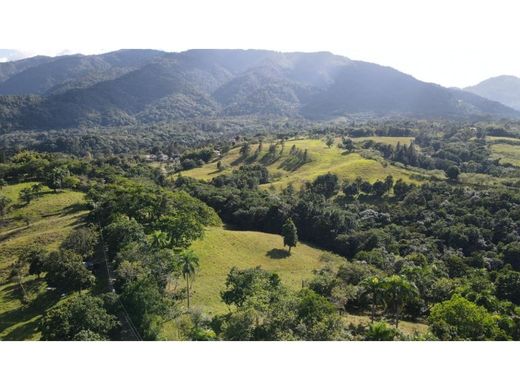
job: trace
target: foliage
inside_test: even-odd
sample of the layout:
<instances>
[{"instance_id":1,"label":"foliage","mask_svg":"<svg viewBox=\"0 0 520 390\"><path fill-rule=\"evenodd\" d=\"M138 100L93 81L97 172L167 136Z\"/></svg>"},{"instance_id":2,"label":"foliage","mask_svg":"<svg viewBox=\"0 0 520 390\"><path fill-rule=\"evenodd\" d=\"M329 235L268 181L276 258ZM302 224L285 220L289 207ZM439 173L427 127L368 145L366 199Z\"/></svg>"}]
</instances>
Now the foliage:
<instances>
[{"instance_id":1,"label":"foliage","mask_svg":"<svg viewBox=\"0 0 520 390\"><path fill-rule=\"evenodd\" d=\"M286 221L282 227L282 233L284 244L284 246L288 246L289 248L289 253L291 252L291 248L296 246L298 241L297 229L293 222L290 218L286 220Z\"/></svg>"},{"instance_id":2,"label":"foliage","mask_svg":"<svg viewBox=\"0 0 520 390\"><path fill-rule=\"evenodd\" d=\"M91 227L89 228L84 227L76 230L72 231L66 239L62 242L61 247L64 250L69 250L81 255L85 260L93 256L95 248L98 243L99 235L97 231Z\"/></svg>"},{"instance_id":3,"label":"foliage","mask_svg":"<svg viewBox=\"0 0 520 390\"><path fill-rule=\"evenodd\" d=\"M95 280L94 275L87 269L83 263L83 258L77 253L68 250L52 251L45 262L45 279L49 285L65 292L75 291L79 291L93 287Z\"/></svg>"},{"instance_id":4,"label":"foliage","mask_svg":"<svg viewBox=\"0 0 520 390\"><path fill-rule=\"evenodd\" d=\"M383 322L375 322L370 324L367 331L366 330L365 340L370 341L393 341L399 333L397 329L390 327L387 323Z\"/></svg>"},{"instance_id":5,"label":"foliage","mask_svg":"<svg viewBox=\"0 0 520 390\"><path fill-rule=\"evenodd\" d=\"M442 340L492 340L498 337L499 331L496 317L491 314L484 308L458 295L454 295L450 300L434 305L428 318L430 328L434 334Z\"/></svg>"},{"instance_id":6,"label":"foliage","mask_svg":"<svg viewBox=\"0 0 520 390\"><path fill-rule=\"evenodd\" d=\"M88 295L75 295L65 302L46 313L42 321L41 328L43 340L102 340L108 338L109 334L117 325L116 317L108 313L101 298Z\"/></svg>"}]
</instances>

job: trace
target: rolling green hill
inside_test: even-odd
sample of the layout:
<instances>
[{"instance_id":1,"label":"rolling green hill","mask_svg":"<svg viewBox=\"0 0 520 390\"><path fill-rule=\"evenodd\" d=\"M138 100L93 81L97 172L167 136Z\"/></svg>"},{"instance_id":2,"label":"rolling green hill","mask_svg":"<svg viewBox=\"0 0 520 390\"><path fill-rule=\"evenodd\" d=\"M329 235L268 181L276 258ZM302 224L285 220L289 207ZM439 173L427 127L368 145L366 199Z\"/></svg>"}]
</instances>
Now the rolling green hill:
<instances>
[{"instance_id":1,"label":"rolling green hill","mask_svg":"<svg viewBox=\"0 0 520 390\"><path fill-rule=\"evenodd\" d=\"M343 180L347 179L352 180L359 176L366 180L372 182L390 175L396 180L400 178L408 182L416 182L415 171L388 164L383 161L365 158L359 153L347 153L343 150L336 147L328 148L322 140L309 139L287 141L282 152L281 146L277 146L277 151L279 155L274 162L265 163L271 175L271 183L262 186L268 187L272 185L276 188L282 188L291 183L298 189L305 181L311 181L318 176L329 172L337 175ZM240 160L239 148L235 148L222 158L222 163L225 168L222 172L217 169L217 160L201 167L182 172L182 175L204 180L209 180L219 175L229 173L245 163ZM290 156L290 150L293 145L300 150L307 149L311 161L293 170L287 170L283 168L285 162ZM397 143L398 139L402 138L401 143L410 143L411 137L369 137L380 142ZM263 162L269 146L264 144L263 150L254 161L248 160L248 162ZM259 145L252 145L251 149L253 154Z\"/></svg>"},{"instance_id":2,"label":"rolling green hill","mask_svg":"<svg viewBox=\"0 0 520 390\"><path fill-rule=\"evenodd\" d=\"M39 339L39 333L37 327L39 319L45 310L53 306L61 298L52 291L46 291L46 282L37 280L34 276L24 279L25 287L29 297L29 303L24 304L21 300L22 296L18 284L9 278L10 267L22 249L32 244L40 244L45 246L49 249L55 249L73 228L81 224L81 219L86 213L82 206L85 202L83 193L66 190L55 194L46 187L42 196L34 200L28 205L20 204L18 198L21 189L29 187L34 183L24 183L5 186L0 192L13 201L11 209L0 223L0 340L10 340Z\"/></svg>"},{"instance_id":3,"label":"rolling green hill","mask_svg":"<svg viewBox=\"0 0 520 390\"><path fill-rule=\"evenodd\" d=\"M222 228L209 228L203 239L194 243L191 247L200 258L200 267L193 284L192 306L195 310L200 309L210 315L226 313L228 308L220 299L220 292L225 289L226 276L233 266L243 269L259 266L263 269L277 273L287 287L296 290L302 287L302 282L311 279L314 271L328 264L339 266L344 259L331 253L317 249L302 243L293 248L291 256L287 258L283 248L282 239L279 235L248 231L235 231ZM427 325L403 321L400 327L404 334L425 333L428 329ZM344 314L345 324L361 325L370 323L369 316L363 315ZM162 334L165 339L175 339L177 330L173 323L166 323Z\"/></svg>"},{"instance_id":4,"label":"rolling green hill","mask_svg":"<svg viewBox=\"0 0 520 390\"><path fill-rule=\"evenodd\" d=\"M496 159L500 159L500 164L511 164L515 166L520 166L520 140L507 138L504 138L505 142L501 143L497 137L491 145L491 151L492 153L491 158Z\"/></svg>"},{"instance_id":5,"label":"rolling green hill","mask_svg":"<svg viewBox=\"0 0 520 390\"><path fill-rule=\"evenodd\" d=\"M226 276L231 268L235 266L241 269L259 266L266 270L278 273L284 284L293 289L301 288L302 282L311 278L314 270L323 267L326 263L323 257L327 252L299 243L288 257L283 247L283 241L280 235L249 231L236 231L219 228L209 228L203 239L194 243L191 247L200 258L200 270L197 274L193 286L193 306L203 309L210 314L226 312L226 306L220 299L220 293L225 287ZM329 253L326 257L335 261L341 262L341 258Z\"/></svg>"}]
</instances>

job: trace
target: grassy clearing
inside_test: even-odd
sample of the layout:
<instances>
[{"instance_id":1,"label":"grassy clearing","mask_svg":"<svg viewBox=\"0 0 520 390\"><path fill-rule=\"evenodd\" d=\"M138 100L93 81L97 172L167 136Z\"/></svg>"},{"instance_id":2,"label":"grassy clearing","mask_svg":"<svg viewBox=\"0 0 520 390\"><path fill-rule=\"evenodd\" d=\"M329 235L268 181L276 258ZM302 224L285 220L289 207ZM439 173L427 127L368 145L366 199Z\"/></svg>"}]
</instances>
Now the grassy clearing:
<instances>
[{"instance_id":1,"label":"grassy clearing","mask_svg":"<svg viewBox=\"0 0 520 390\"><path fill-rule=\"evenodd\" d=\"M411 336L415 334L422 334L427 333L428 329L428 325L420 323L416 323L405 321L399 321L399 330L405 334ZM370 318L367 316L356 315L350 314L344 314L345 324L360 325L368 325L370 322Z\"/></svg>"},{"instance_id":2,"label":"grassy clearing","mask_svg":"<svg viewBox=\"0 0 520 390\"><path fill-rule=\"evenodd\" d=\"M30 300L29 304L23 304L21 300L21 293L17 284L9 280L10 267L22 249L33 244L42 244L49 250L56 249L60 243L72 229L81 224L81 219L86 213L83 207L84 203L84 197L82 193L66 190L55 194L45 186L42 196L34 200L28 205L20 204L18 198L21 189L28 187L36 183L22 183L5 187L0 191L13 200L11 209L0 223L0 340L10 340L39 339L39 334L37 328L38 321L45 310L53 306L59 299L54 293L47 291L45 282L37 280L34 276L26 278L25 284Z\"/></svg>"},{"instance_id":3,"label":"grassy clearing","mask_svg":"<svg viewBox=\"0 0 520 390\"><path fill-rule=\"evenodd\" d=\"M491 136L486 136L486 141L491 142L496 142L505 141L517 143L520 143L520 138L505 137Z\"/></svg>"},{"instance_id":4,"label":"grassy clearing","mask_svg":"<svg viewBox=\"0 0 520 390\"><path fill-rule=\"evenodd\" d=\"M368 181L372 182L390 175L396 180L400 178L408 182L417 182L412 176L417 173L407 169L394 166L381 161L366 158L357 153L347 153L335 146L328 148L322 140L304 139L300 140L290 140L286 142L283 151L277 160L267 166L272 178L272 185L277 189L285 187L290 183L298 188L306 181L312 181L318 176L329 172L334 173L343 180L353 180L359 176ZM218 175L228 173L237 168L241 165L239 152L239 148L234 148L221 161L226 168L220 173L216 167L217 161L205 165L182 173L183 175L204 180L209 180ZM287 171L280 166L287 159L293 144L300 150L308 150L311 162L305 164L293 171ZM270 146L264 143L263 150L258 156L256 161L261 161ZM411 137L368 137L372 138L393 138L393 143L398 138L409 139ZM256 151L257 145L252 145L252 152ZM264 186L270 187L271 183ZM278 152L281 149L279 145Z\"/></svg>"},{"instance_id":5,"label":"grassy clearing","mask_svg":"<svg viewBox=\"0 0 520 390\"><path fill-rule=\"evenodd\" d=\"M194 243L191 247L200 258L200 268L193 285L192 308L201 310L208 314L221 314L227 312L228 308L220 299L220 293L225 287L226 276L233 266L243 269L259 266L268 271L276 272L287 287L296 290L301 288L302 282L312 278L314 270L321 268L327 264L327 260L334 266L340 266L343 258L301 243L292 250L292 255L288 258L283 248L282 239L279 235L248 231L235 231L222 228L209 228L203 239ZM399 328L404 334L424 333L428 330L428 326L424 324L401 321ZM370 320L368 316L345 314L345 324L368 324ZM166 323L162 333L164 339L176 339L177 330L173 323Z\"/></svg>"},{"instance_id":6,"label":"grassy clearing","mask_svg":"<svg viewBox=\"0 0 520 390\"><path fill-rule=\"evenodd\" d=\"M515 166L520 166L520 144L516 145L500 143L491 145L492 159L500 159L500 163L505 164L511 164Z\"/></svg>"},{"instance_id":7,"label":"grassy clearing","mask_svg":"<svg viewBox=\"0 0 520 390\"><path fill-rule=\"evenodd\" d=\"M376 142L390 145L395 146L399 143L402 145L409 145L414 139L414 137L389 137L375 136L372 136L368 137L360 137L352 138L353 143L359 143L370 140Z\"/></svg>"},{"instance_id":8,"label":"grassy clearing","mask_svg":"<svg viewBox=\"0 0 520 390\"><path fill-rule=\"evenodd\" d=\"M226 306L220 299L220 293L225 287L226 277L230 269L234 266L242 269L260 266L264 269L279 274L284 284L290 288L297 289L301 288L302 282L311 278L314 270L319 269L327 263L319 258L327 252L299 243L292 251L291 256L287 256L283 246L282 238L278 235L249 231L235 231L222 228L209 228L203 239L194 243L191 247L200 258L200 270L197 274L193 287L193 307L198 307L210 314L222 313L227 310ZM341 262L341 257L329 255L333 262Z\"/></svg>"}]
</instances>

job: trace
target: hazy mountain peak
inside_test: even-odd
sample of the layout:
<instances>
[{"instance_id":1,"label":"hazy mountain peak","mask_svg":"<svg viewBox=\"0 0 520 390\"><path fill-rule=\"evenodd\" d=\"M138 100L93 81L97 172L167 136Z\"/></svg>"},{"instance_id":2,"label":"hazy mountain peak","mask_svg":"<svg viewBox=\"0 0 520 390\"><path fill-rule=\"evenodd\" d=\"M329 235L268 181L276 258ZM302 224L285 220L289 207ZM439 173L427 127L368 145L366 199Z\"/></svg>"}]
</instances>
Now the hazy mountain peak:
<instances>
[{"instance_id":1,"label":"hazy mountain peak","mask_svg":"<svg viewBox=\"0 0 520 390\"><path fill-rule=\"evenodd\" d=\"M486 98L492 100L496 101L520 111L520 78L512 75L501 75L495 77L489 78L474 86L465 88L465 90Z\"/></svg>"},{"instance_id":2,"label":"hazy mountain peak","mask_svg":"<svg viewBox=\"0 0 520 390\"><path fill-rule=\"evenodd\" d=\"M30 99L0 98L0 122L11 128L31 128L117 125L140 122L145 123L212 116L263 116L302 117L312 119L331 119L356 115L369 116L406 116L436 118L467 117L471 116L518 117L520 113L501 104L462 90L455 90L420 81L395 69L371 63L353 60L327 52L305 53L297 52L287 53L265 50L212 50L198 49L177 53L168 53L151 50L124 50L98 55L74 55L44 58L35 58L0 64L0 95L24 95L37 94L45 97Z\"/></svg>"}]
</instances>

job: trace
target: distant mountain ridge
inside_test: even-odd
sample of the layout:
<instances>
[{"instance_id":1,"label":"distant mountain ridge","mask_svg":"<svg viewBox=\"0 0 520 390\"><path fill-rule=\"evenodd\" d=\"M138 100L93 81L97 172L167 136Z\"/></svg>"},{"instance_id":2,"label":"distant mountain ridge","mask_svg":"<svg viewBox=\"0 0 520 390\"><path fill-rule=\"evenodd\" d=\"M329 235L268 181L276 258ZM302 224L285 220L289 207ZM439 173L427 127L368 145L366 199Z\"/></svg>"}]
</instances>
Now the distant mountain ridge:
<instances>
[{"instance_id":1,"label":"distant mountain ridge","mask_svg":"<svg viewBox=\"0 0 520 390\"><path fill-rule=\"evenodd\" d=\"M473 116L520 117L520 113L501 104L464 91L447 89L435 84L426 83L391 68L365 62L352 60L326 52L306 53L285 53L263 50L200 50L172 53L149 50L125 50L93 56L37 57L16 62L0 64L0 96L0 125L0 130L6 131L13 129L63 128L83 126L107 126L168 121L204 117L256 116L297 117L312 119L329 119L360 114L375 115L402 115L430 118L456 118Z\"/></svg>"},{"instance_id":2,"label":"distant mountain ridge","mask_svg":"<svg viewBox=\"0 0 520 390\"><path fill-rule=\"evenodd\" d=\"M477 85L465 88L465 90L485 98L499 102L516 110L520 110L520 77L503 75L487 79L478 84Z\"/></svg>"}]
</instances>

